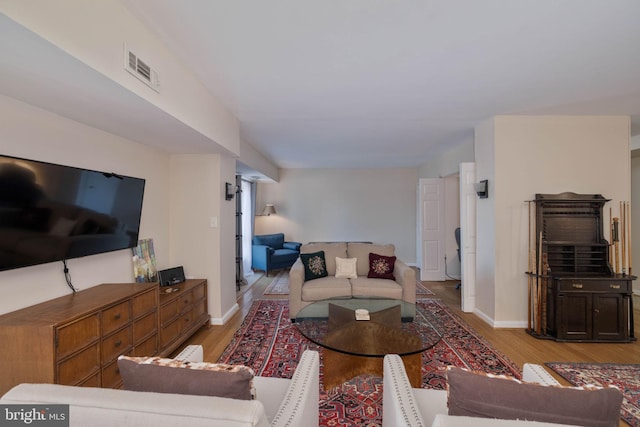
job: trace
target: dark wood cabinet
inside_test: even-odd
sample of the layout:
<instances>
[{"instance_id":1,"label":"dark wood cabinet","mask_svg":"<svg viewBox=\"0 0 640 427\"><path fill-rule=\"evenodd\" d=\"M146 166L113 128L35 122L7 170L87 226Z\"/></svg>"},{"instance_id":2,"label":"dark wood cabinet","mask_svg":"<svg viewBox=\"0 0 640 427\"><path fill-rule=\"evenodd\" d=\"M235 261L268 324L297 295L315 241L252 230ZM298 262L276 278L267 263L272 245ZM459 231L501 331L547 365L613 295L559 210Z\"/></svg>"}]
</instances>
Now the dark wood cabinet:
<instances>
[{"instance_id":1,"label":"dark wood cabinet","mask_svg":"<svg viewBox=\"0 0 640 427\"><path fill-rule=\"evenodd\" d=\"M530 334L539 338L549 338L562 341L601 342L626 342L635 341L633 323L632 283L634 276L616 273L610 262L611 245L603 236L603 209L608 200L601 195L561 193L557 194L537 194L535 200L535 244L536 272L530 272L530 288L535 292L529 296L534 303L531 310L534 317L533 328L527 329Z\"/></svg>"},{"instance_id":2,"label":"dark wood cabinet","mask_svg":"<svg viewBox=\"0 0 640 427\"><path fill-rule=\"evenodd\" d=\"M551 284L548 291L547 311L548 323L548 329L547 333L558 340L567 341L600 342L624 342L633 340L633 331L631 323L631 315L632 281L630 277L619 276L606 279L556 277L551 279Z\"/></svg>"}]
</instances>

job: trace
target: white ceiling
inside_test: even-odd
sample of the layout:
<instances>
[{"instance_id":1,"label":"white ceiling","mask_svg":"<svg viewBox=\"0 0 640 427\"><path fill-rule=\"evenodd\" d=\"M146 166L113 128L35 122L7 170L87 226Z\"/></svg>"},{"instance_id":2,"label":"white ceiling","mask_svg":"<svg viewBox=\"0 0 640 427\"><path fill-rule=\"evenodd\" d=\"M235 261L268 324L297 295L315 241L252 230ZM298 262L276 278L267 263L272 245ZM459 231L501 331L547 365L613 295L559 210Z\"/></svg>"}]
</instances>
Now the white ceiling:
<instances>
[{"instance_id":1,"label":"white ceiling","mask_svg":"<svg viewBox=\"0 0 640 427\"><path fill-rule=\"evenodd\" d=\"M171 48L240 120L242 137L282 168L416 167L431 157L472 139L475 124L499 114L622 114L632 116L632 135L640 134L640 0L278 0L262 1L228 0L121 0ZM210 152L212 141L98 73L0 13L0 92L99 128L173 152Z\"/></svg>"},{"instance_id":2,"label":"white ceiling","mask_svg":"<svg viewBox=\"0 0 640 427\"><path fill-rule=\"evenodd\" d=\"M635 116L633 133L640 132L635 121L640 118L640 0L273 0L269 1L215 0L122 0L126 5L190 66L209 89L241 120L241 136L281 167L395 167L416 166L448 148L472 140L474 126L481 121L500 114L619 114Z\"/></svg>"}]
</instances>

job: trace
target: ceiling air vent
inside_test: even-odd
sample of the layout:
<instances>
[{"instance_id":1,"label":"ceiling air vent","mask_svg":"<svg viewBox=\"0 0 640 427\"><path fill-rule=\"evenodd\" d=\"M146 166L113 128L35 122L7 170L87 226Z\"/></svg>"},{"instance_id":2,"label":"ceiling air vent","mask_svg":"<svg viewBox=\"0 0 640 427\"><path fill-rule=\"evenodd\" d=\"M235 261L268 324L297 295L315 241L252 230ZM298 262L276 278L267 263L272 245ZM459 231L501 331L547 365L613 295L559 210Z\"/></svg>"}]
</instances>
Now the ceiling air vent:
<instances>
[{"instance_id":1,"label":"ceiling air vent","mask_svg":"<svg viewBox=\"0 0 640 427\"><path fill-rule=\"evenodd\" d=\"M149 66L146 62L139 58L136 54L129 50L125 43L124 50L124 66L127 71L159 93L160 91L160 85L158 73Z\"/></svg>"}]
</instances>

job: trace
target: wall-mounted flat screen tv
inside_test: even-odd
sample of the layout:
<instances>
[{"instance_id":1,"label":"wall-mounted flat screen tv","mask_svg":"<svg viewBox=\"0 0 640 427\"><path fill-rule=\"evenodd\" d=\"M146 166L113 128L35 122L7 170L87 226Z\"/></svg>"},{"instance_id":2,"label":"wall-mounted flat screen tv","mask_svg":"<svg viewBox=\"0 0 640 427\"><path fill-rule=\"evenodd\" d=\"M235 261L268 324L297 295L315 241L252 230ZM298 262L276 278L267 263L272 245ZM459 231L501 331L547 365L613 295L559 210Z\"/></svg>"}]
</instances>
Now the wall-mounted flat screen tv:
<instances>
[{"instance_id":1,"label":"wall-mounted flat screen tv","mask_svg":"<svg viewBox=\"0 0 640 427\"><path fill-rule=\"evenodd\" d=\"M145 183L144 179L20 158L0 155L0 270L5 270L64 260L135 247L138 239Z\"/></svg>"}]
</instances>

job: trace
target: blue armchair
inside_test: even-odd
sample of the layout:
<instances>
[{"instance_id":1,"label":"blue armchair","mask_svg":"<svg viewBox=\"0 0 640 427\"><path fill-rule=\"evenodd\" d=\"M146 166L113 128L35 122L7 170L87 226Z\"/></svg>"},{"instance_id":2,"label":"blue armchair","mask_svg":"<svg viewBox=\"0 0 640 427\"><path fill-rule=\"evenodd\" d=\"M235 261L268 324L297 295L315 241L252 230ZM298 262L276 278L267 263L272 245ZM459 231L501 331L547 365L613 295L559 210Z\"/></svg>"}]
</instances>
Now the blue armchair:
<instances>
[{"instance_id":1,"label":"blue armchair","mask_svg":"<svg viewBox=\"0 0 640 427\"><path fill-rule=\"evenodd\" d=\"M270 270L282 269L291 267L295 262L299 256L301 243L295 242L285 242L283 233L275 233L277 234L257 235L252 238L252 270L263 270L268 275Z\"/></svg>"}]
</instances>

